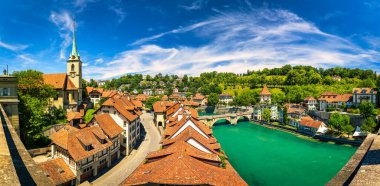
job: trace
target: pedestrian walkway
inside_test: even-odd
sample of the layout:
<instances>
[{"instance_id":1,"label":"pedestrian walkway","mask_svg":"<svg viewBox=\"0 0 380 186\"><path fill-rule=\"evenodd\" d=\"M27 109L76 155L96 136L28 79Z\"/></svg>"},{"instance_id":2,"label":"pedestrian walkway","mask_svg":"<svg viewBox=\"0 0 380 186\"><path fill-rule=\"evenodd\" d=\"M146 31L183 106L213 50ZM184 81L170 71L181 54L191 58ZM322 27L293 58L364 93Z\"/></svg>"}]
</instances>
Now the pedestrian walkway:
<instances>
[{"instance_id":1,"label":"pedestrian walkway","mask_svg":"<svg viewBox=\"0 0 380 186\"><path fill-rule=\"evenodd\" d=\"M91 182L85 182L80 185L101 185L114 186L118 185L123 181L143 162L145 158L148 153L159 149L160 145L159 143L161 138L158 131L154 126L153 121L153 115L149 113L144 113L141 117L141 122L146 132L145 139L143 139L141 144L137 149L132 151L130 155L125 157L117 164L108 171L99 177L95 180Z\"/></svg>"}]
</instances>

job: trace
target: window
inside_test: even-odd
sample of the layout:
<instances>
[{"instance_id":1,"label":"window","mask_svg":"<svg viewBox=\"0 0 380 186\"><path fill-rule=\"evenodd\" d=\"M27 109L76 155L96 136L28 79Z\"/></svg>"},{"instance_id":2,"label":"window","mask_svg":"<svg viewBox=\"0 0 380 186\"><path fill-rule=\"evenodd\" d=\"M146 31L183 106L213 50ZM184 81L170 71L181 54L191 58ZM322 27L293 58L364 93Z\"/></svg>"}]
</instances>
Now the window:
<instances>
[{"instance_id":1,"label":"window","mask_svg":"<svg viewBox=\"0 0 380 186\"><path fill-rule=\"evenodd\" d=\"M0 88L0 96L10 96L10 88Z\"/></svg>"},{"instance_id":2,"label":"window","mask_svg":"<svg viewBox=\"0 0 380 186\"><path fill-rule=\"evenodd\" d=\"M124 120L124 125L122 126L126 127L127 122L125 121Z\"/></svg>"},{"instance_id":3,"label":"window","mask_svg":"<svg viewBox=\"0 0 380 186\"><path fill-rule=\"evenodd\" d=\"M103 113L109 113L109 110L103 110Z\"/></svg>"},{"instance_id":4,"label":"window","mask_svg":"<svg viewBox=\"0 0 380 186\"><path fill-rule=\"evenodd\" d=\"M83 172L87 172L93 169L90 168L92 168L91 165L90 167L84 169Z\"/></svg>"},{"instance_id":5,"label":"window","mask_svg":"<svg viewBox=\"0 0 380 186\"><path fill-rule=\"evenodd\" d=\"M102 164L106 162L106 159L102 159L101 161L100 159L100 164Z\"/></svg>"},{"instance_id":6,"label":"window","mask_svg":"<svg viewBox=\"0 0 380 186\"><path fill-rule=\"evenodd\" d=\"M71 66L71 71L75 71L75 65L73 63Z\"/></svg>"}]
</instances>

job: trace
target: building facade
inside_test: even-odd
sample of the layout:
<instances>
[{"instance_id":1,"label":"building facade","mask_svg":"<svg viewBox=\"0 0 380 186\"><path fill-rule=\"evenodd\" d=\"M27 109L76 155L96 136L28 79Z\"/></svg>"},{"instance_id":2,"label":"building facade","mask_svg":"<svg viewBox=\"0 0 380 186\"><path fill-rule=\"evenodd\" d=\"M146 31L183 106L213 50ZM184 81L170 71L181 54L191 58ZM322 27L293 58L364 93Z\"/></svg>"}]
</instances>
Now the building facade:
<instances>
[{"instance_id":1,"label":"building facade","mask_svg":"<svg viewBox=\"0 0 380 186\"><path fill-rule=\"evenodd\" d=\"M122 134L121 151L123 155L129 155L132 150L136 144L138 139L140 138L140 115L142 114L134 104L126 97L113 97L104 102L100 108L96 111L96 115L105 114L109 114L112 118L123 130Z\"/></svg>"},{"instance_id":2,"label":"building facade","mask_svg":"<svg viewBox=\"0 0 380 186\"><path fill-rule=\"evenodd\" d=\"M266 85L265 84L260 94L260 102L267 103L271 103L271 94L268 89Z\"/></svg>"},{"instance_id":3,"label":"building facade","mask_svg":"<svg viewBox=\"0 0 380 186\"><path fill-rule=\"evenodd\" d=\"M18 81L17 77L11 76L6 72L4 75L0 75L0 103L3 107L5 111L5 112L17 133L20 134L19 122L18 103L19 103L17 91L18 91Z\"/></svg>"},{"instance_id":4,"label":"building facade","mask_svg":"<svg viewBox=\"0 0 380 186\"><path fill-rule=\"evenodd\" d=\"M373 88L354 88L352 92L353 98L353 104L356 108L362 102L370 102L376 106L377 102L377 90L376 90Z\"/></svg>"}]
</instances>

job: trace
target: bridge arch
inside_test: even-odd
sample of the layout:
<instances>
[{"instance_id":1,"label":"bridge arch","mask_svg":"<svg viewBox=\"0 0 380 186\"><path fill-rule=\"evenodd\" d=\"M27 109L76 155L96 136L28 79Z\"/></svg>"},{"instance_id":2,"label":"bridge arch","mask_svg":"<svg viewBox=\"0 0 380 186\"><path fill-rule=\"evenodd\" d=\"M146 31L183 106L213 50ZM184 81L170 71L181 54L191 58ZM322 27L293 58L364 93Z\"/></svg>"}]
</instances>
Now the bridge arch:
<instances>
[{"instance_id":1,"label":"bridge arch","mask_svg":"<svg viewBox=\"0 0 380 186\"><path fill-rule=\"evenodd\" d=\"M242 121L248 121L251 119L247 116L244 115L240 116L239 116L237 121L239 122Z\"/></svg>"},{"instance_id":2,"label":"bridge arch","mask_svg":"<svg viewBox=\"0 0 380 186\"><path fill-rule=\"evenodd\" d=\"M214 119L211 124L211 126L222 125L228 124L228 125L232 123L228 118L220 118L218 119Z\"/></svg>"}]
</instances>

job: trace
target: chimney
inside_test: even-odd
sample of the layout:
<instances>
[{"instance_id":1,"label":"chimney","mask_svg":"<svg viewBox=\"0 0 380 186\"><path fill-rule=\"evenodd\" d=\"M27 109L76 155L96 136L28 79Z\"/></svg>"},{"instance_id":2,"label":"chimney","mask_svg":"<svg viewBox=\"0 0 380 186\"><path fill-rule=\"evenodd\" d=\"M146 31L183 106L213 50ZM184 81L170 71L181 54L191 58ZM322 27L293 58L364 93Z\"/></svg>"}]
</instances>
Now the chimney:
<instances>
[{"instance_id":1,"label":"chimney","mask_svg":"<svg viewBox=\"0 0 380 186\"><path fill-rule=\"evenodd\" d=\"M178 114L178 121L180 121L183 117L183 115L182 114Z\"/></svg>"}]
</instances>

